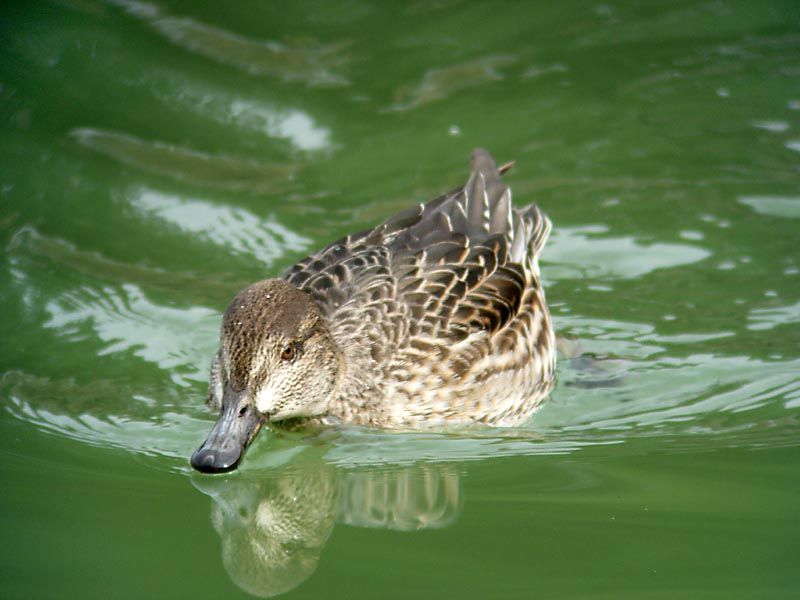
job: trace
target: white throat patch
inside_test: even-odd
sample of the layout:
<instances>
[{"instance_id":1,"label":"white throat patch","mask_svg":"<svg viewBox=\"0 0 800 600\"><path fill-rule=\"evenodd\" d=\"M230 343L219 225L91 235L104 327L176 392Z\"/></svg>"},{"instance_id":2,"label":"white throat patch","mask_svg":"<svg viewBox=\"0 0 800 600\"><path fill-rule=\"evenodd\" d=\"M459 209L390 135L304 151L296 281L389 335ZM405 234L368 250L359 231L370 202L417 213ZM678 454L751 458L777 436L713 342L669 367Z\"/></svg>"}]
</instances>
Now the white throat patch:
<instances>
[{"instance_id":1,"label":"white throat patch","mask_svg":"<svg viewBox=\"0 0 800 600\"><path fill-rule=\"evenodd\" d=\"M260 413L264 414L265 413L273 412L278 399L271 387L267 387L258 391L255 396L255 401L256 407Z\"/></svg>"}]
</instances>

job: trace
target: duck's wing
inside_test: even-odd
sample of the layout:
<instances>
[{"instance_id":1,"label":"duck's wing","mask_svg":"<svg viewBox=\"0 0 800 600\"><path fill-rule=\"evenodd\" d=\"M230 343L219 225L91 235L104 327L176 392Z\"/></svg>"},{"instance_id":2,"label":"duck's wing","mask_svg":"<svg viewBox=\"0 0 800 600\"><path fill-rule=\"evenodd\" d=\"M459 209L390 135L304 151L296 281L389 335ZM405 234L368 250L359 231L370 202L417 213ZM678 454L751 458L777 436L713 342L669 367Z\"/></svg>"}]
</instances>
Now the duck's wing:
<instances>
[{"instance_id":1,"label":"duck's wing","mask_svg":"<svg viewBox=\"0 0 800 600\"><path fill-rule=\"evenodd\" d=\"M395 296L410 306L412 327L428 329L431 336L442 335L445 329L455 338L465 338L471 331L482 330L492 333L503 327L519 312L521 298L538 274L537 258L550 230L550 222L534 204L519 211L512 208L510 189L503 183L501 175L511 169L512 162L497 168L488 152L478 149L473 152L471 173L466 185L402 212L374 228L352 234L305 258L288 270L283 277L295 286L307 290L321 304L335 308L348 300L365 276L393 285Z\"/></svg>"},{"instance_id":2,"label":"duck's wing","mask_svg":"<svg viewBox=\"0 0 800 600\"><path fill-rule=\"evenodd\" d=\"M445 334L453 341L460 341L473 333L484 331L491 336L509 323L519 314L526 291L539 287L537 258L550 230L550 222L534 204L519 210L513 209L510 190L502 181L501 173L486 150L473 151L471 175L466 185L445 198L417 223L395 238L391 247L398 247L395 271L404 300L411 306L414 320L422 335L442 338Z\"/></svg>"},{"instance_id":3,"label":"duck's wing","mask_svg":"<svg viewBox=\"0 0 800 600\"><path fill-rule=\"evenodd\" d=\"M332 294L337 297L334 304L344 300L350 292L350 284L368 271L389 266L389 255L387 246L400 235L418 225L431 210L428 206L433 203L440 204L458 191L454 191L449 195L444 195L426 204L415 206L396 215L380 225L354 233L340 239L319 251L306 257L288 269L281 277L297 287L308 291L323 305L330 303L327 296Z\"/></svg>"},{"instance_id":4,"label":"duck's wing","mask_svg":"<svg viewBox=\"0 0 800 600\"><path fill-rule=\"evenodd\" d=\"M297 287L301 287L311 278L346 260L350 257L367 253L373 248L390 244L400 236L413 230L417 236L437 225L436 216L441 213L449 213L454 202L464 194L465 186L461 186L428 202L411 207L375 227L357 232L340 239L321 250L306 257L287 270L282 277ZM512 169L514 162L509 162L495 170L500 174L504 174ZM480 152L488 156L485 151L476 150L473 156Z\"/></svg>"}]
</instances>

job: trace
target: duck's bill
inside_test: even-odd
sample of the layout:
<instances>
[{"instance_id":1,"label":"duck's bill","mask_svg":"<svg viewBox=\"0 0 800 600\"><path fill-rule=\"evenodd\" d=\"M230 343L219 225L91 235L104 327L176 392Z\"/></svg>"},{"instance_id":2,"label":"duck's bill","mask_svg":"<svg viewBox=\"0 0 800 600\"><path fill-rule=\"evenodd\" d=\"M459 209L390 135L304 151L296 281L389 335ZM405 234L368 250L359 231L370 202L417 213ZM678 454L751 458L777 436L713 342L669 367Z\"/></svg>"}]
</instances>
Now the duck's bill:
<instances>
[{"instance_id":1,"label":"duck's bill","mask_svg":"<svg viewBox=\"0 0 800 600\"><path fill-rule=\"evenodd\" d=\"M220 473L234 470L240 463L247 447L258 432L265 419L247 400L244 392L240 394L231 393L226 395L221 414L205 442L191 457L191 465L199 471L206 473Z\"/></svg>"}]
</instances>

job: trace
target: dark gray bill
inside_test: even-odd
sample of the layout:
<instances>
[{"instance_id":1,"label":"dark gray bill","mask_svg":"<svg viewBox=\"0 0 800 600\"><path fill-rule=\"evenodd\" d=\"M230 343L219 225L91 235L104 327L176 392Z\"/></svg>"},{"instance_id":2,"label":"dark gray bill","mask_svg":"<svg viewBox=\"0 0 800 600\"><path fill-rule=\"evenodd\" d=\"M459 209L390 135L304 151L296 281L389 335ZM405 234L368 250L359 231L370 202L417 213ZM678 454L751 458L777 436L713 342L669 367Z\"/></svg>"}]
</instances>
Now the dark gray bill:
<instances>
[{"instance_id":1,"label":"dark gray bill","mask_svg":"<svg viewBox=\"0 0 800 600\"><path fill-rule=\"evenodd\" d=\"M258 432L264 420L250 400L246 391L236 393L228 388L225 393L222 412L203 445L191 457L191 465L199 471L206 473L220 473L234 470L242 460L245 450Z\"/></svg>"}]
</instances>

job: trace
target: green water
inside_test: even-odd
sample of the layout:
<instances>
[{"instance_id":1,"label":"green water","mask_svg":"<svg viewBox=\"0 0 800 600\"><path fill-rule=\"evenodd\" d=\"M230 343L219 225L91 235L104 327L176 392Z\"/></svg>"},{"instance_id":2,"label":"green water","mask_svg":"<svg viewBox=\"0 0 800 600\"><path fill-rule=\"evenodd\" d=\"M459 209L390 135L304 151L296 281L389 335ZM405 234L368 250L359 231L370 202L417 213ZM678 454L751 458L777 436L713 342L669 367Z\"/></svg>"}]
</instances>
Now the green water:
<instances>
[{"instance_id":1,"label":"green water","mask_svg":"<svg viewBox=\"0 0 800 600\"><path fill-rule=\"evenodd\" d=\"M394 2L164 2L67 0L5 3L0 11L0 525L0 586L3 598L243 598L281 593L287 598L795 598L800 588L796 559L800 527L800 10L795 2L579 2L563 3ZM470 149L478 145L517 165L507 178L518 204L537 201L555 225L541 264L555 324L572 348L559 362L559 385L529 426L511 430L397 434L344 427L308 437L262 432L238 473L216 478L192 473L187 461L214 421L202 403L221 312L240 287L283 270L309 251L466 181Z\"/></svg>"}]
</instances>

